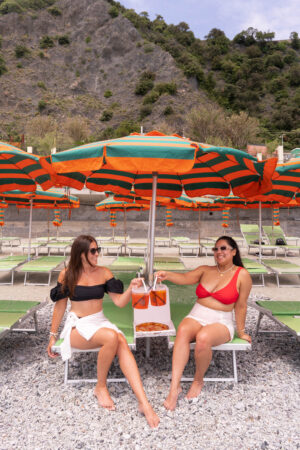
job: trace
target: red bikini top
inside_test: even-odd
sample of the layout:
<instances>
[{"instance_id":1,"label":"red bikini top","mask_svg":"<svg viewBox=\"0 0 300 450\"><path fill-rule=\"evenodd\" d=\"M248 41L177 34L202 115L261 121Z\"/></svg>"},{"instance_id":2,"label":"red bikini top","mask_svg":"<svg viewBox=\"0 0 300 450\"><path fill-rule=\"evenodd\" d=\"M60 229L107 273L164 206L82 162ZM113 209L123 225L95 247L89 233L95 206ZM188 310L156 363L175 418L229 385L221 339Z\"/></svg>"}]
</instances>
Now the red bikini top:
<instances>
[{"instance_id":1,"label":"red bikini top","mask_svg":"<svg viewBox=\"0 0 300 450\"><path fill-rule=\"evenodd\" d=\"M228 284L224 287L214 292L209 292L200 282L196 289L196 294L199 299L208 297L212 297L224 304L230 304L234 303L238 300L239 294L237 290L236 283L238 275L242 267L238 267L234 275Z\"/></svg>"}]
</instances>

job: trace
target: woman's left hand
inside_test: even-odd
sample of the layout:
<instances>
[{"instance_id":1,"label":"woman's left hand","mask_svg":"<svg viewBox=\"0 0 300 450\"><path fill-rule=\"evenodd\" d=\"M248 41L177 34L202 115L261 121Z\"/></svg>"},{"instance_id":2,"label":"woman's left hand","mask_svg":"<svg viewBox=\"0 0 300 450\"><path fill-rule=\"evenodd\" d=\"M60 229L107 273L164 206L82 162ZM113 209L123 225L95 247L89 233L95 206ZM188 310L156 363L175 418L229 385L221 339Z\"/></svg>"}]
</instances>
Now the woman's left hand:
<instances>
[{"instance_id":1,"label":"woman's left hand","mask_svg":"<svg viewBox=\"0 0 300 450\"><path fill-rule=\"evenodd\" d=\"M130 287L131 289L134 288L138 288L142 286L143 285L142 278L136 278L132 279L130 283Z\"/></svg>"},{"instance_id":2,"label":"woman's left hand","mask_svg":"<svg viewBox=\"0 0 300 450\"><path fill-rule=\"evenodd\" d=\"M252 341L252 340L251 336L245 333L242 333L238 335L238 337L249 342L250 344Z\"/></svg>"}]
</instances>

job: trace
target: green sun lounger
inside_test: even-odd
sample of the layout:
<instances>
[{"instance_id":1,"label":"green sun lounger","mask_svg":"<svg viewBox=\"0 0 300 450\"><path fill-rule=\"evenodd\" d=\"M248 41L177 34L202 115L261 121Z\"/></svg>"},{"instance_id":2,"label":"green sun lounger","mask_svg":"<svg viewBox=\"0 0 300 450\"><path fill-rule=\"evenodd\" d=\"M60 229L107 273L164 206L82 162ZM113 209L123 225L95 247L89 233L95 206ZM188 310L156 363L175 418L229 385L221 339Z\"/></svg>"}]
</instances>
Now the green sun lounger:
<instances>
[{"instance_id":1,"label":"green sun lounger","mask_svg":"<svg viewBox=\"0 0 300 450\"><path fill-rule=\"evenodd\" d=\"M267 269L266 266L259 262L255 260L248 258L242 258L242 261L244 266L252 276L258 275L259 276L261 280L261 284L253 284L253 286L264 286L265 284L264 276L274 271L270 270L272 269Z\"/></svg>"},{"instance_id":2,"label":"green sun lounger","mask_svg":"<svg viewBox=\"0 0 300 450\"><path fill-rule=\"evenodd\" d=\"M29 261L18 268L17 269L18 272L24 273L24 285L50 285L51 278L52 274L61 264L65 260L65 256L41 256L37 258ZM28 275L29 273L42 274L48 274L48 283L35 283L37 282L31 283L27 282Z\"/></svg>"},{"instance_id":3,"label":"green sun lounger","mask_svg":"<svg viewBox=\"0 0 300 450\"><path fill-rule=\"evenodd\" d=\"M106 254L108 255L111 254L116 254L118 257L122 249L123 245L122 243L110 242L103 242L100 244L101 248L101 256L104 256L104 250L106 250Z\"/></svg>"},{"instance_id":4,"label":"green sun lounger","mask_svg":"<svg viewBox=\"0 0 300 450\"><path fill-rule=\"evenodd\" d=\"M277 229L280 227L264 226L263 227L264 233L265 233L268 239L270 245L276 245L278 249L281 248L286 256L288 252L293 251L298 251L300 256L300 246L298 245L292 245L288 244L285 236L282 229ZM276 244L276 240L280 238L284 243L285 244L280 245Z\"/></svg>"},{"instance_id":5,"label":"green sun lounger","mask_svg":"<svg viewBox=\"0 0 300 450\"><path fill-rule=\"evenodd\" d=\"M238 375L236 353L238 351L242 351L251 350L251 344L248 342L239 338L235 335L232 341L212 348L213 350L224 351L228 351L232 352L232 356L233 376L231 377L204 378L205 381L231 381L238 382ZM180 323L185 316L189 314L192 308L192 304L180 303L172 303L172 301L170 305L171 311L171 317L172 321L177 329ZM171 348L174 346L175 338L174 336L168 336L169 348ZM192 381L194 377L182 377L181 381ZM190 344L190 348L193 349L196 347L194 342Z\"/></svg>"},{"instance_id":6,"label":"green sun lounger","mask_svg":"<svg viewBox=\"0 0 300 450\"><path fill-rule=\"evenodd\" d=\"M181 243L178 245L179 249L179 252L180 256L184 257L196 257L200 255L201 249L201 245L198 244L200 243L188 242L186 243Z\"/></svg>"},{"instance_id":7,"label":"green sun lounger","mask_svg":"<svg viewBox=\"0 0 300 450\"><path fill-rule=\"evenodd\" d=\"M246 246L248 250L248 254L250 254L252 249L254 249L256 253L259 251L259 226L256 224L240 224L241 233L242 233ZM261 237L262 241L261 248L261 254L268 254L275 255L279 247L275 245L271 245L266 237L262 235Z\"/></svg>"},{"instance_id":8,"label":"green sun lounger","mask_svg":"<svg viewBox=\"0 0 300 450\"><path fill-rule=\"evenodd\" d=\"M279 287L300 287L299 279L300 273L300 265L291 262L283 259L279 259L275 258L276 259L262 259L262 263L269 268L276 277L277 285ZM292 275L298 277L298 284L280 284L280 275Z\"/></svg>"},{"instance_id":9,"label":"green sun lounger","mask_svg":"<svg viewBox=\"0 0 300 450\"><path fill-rule=\"evenodd\" d=\"M67 249L68 250L72 249L71 248L72 243L69 241L51 241L42 245L42 248L46 248L48 253L48 257L51 253L51 251L55 251L63 253L64 256L66 256Z\"/></svg>"},{"instance_id":10,"label":"green sun lounger","mask_svg":"<svg viewBox=\"0 0 300 450\"><path fill-rule=\"evenodd\" d=\"M256 327L256 335L259 333L288 333L294 335L300 342L300 301L267 301L259 300L254 302L252 306L258 310L259 314ZM260 330L261 319L266 316L280 326L284 331L273 331Z\"/></svg>"},{"instance_id":11,"label":"green sun lounger","mask_svg":"<svg viewBox=\"0 0 300 450\"><path fill-rule=\"evenodd\" d=\"M30 301L8 300L0 300L0 339L4 338L9 332L38 332L37 311L47 302ZM32 315L34 322L34 328L15 328L19 325L24 321Z\"/></svg>"},{"instance_id":12,"label":"green sun lounger","mask_svg":"<svg viewBox=\"0 0 300 450\"><path fill-rule=\"evenodd\" d=\"M190 242L190 238L183 236L174 236L176 237L171 237L171 245L177 246L182 243L185 243Z\"/></svg>"},{"instance_id":13,"label":"green sun lounger","mask_svg":"<svg viewBox=\"0 0 300 450\"><path fill-rule=\"evenodd\" d=\"M143 257L135 257L119 256L108 266L112 272L118 271L135 272L139 271L140 269L145 267L145 261Z\"/></svg>"},{"instance_id":14,"label":"green sun lounger","mask_svg":"<svg viewBox=\"0 0 300 450\"><path fill-rule=\"evenodd\" d=\"M130 256L134 253L142 254L145 258L146 256L148 247L146 243L137 243L131 242L125 245L128 251L129 256ZM124 247L125 243L123 246Z\"/></svg>"},{"instance_id":15,"label":"green sun lounger","mask_svg":"<svg viewBox=\"0 0 300 450\"><path fill-rule=\"evenodd\" d=\"M136 349L133 326L133 312L132 308L131 303L127 304L124 308L119 308L114 305L112 301L103 301L103 309L105 316L123 332L129 346L132 350ZM74 379L69 377L69 364L70 360L66 360L65 363L64 380L64 384L70 384L86 382L97 382L97 378L78 378ZM61 354L61 345L64 340L60 339L52 346L52 351ZM73 348L73 354L79 353L83 353L98 352L99 348L84 350ZM126 382L126 378L123 377L119 378L108 378L107 381L110 382ZM96 369L96 362L95 364L95 371Z\"/></svg>"},{"instance_id":16,"label":"green sun lounger","mask_svg":"<svg viewBox=\"0 0 300 450\"><path fill-rule=\"evenodd\" d=\"M0 259L0 272L9 272L11 275L11 280L7 282L0 282L0 285L9 284L13 285L14 279L14 273L16 268L23 263L26 262L27 258L23 255L12 255Z\"/></svg>"}]
</instances>

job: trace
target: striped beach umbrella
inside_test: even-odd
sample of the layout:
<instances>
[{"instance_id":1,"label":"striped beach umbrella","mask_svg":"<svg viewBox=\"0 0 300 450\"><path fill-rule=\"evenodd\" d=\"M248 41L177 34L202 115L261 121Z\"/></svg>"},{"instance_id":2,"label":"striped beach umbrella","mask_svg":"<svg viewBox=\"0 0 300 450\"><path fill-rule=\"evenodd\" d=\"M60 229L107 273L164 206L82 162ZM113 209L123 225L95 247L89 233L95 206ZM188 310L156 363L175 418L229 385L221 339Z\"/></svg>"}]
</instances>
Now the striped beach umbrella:
<instances>
[{"instance_id":1,"label":"striped beach umbrella","mask_svg":"<svg viewBox=\"0 0 300 450\"><path fill-rule=\"evenodd\" d=\"M88 144L66 151L54 154L41 160L43 167L48 169L54 183L72 186L74 182L85 184L87 188L98 191L105 191L109 190L115 193L129 194L133 186L136 195L152 198L150 213L149 232L151 245L147 270L151 279L153 270L155 209L156 196L181 197L183 187L186 193L191 197L212 193L217 194L228 195L230 190L244 196L254 195L271 189L270 179L275 169L276 159L259 162L252 156L244 152L232 149L206 146L175 135L167 136L155 131L144 135L135 134L121 138Z\"/></svg>"},{"instance_id":2,"label":"striped beach umbrella","mask_svg":"<svg viewBox=\"0 0 300 450\"><path fill-rule=\"evenodd\" d=\"M0 142L0 192L5 192L5 191L18 189L25 192L31 192L35 191L38 185L42 187L42 189L46 190L53 186L53 182L51 181L49 173L41 166L39 157L21 150L5 142Z\"/></svg>"},{"instance_id":3,"label":"striped beach umbrella","mask_svg":"<svg viewBox=\"0 0 300 450\"><path fill-rule=\"evenodd\" d=\"M9 204L15 204L19 209L25 208L30 210L29 215L29 235L28 240L29 244L28 249L28 259L30 261L32 225L32 211L34 208L53 209L57 208L70 210L79 207L79 200L77 197L68 195L52 190L45 192L41 191L29 192L26 193L18 190L6 192L0 193L0 200L4 201Z\"/></svg>"},{"instance_id":4,"label":"striped beach umbrella","mask_svg":"<svg viewBox=\"0 0 300 450\"><path fill-rule=\"evenodd\" d=\"M115 217L116 212L119 211L123 212L124 216L124 222L125 250L125 254L126 252L127 230L127 219L126 215L127 211L137 211L149 209L149 205L145 204L138 204L124 201L120 200L120 201L114 199L113 196L111 196L96 204L95 207L97 211L109 211L111 220L110 219L110 224L113 228L116 226ZM112 220L112 214L114 215ZM114 238L114 232L113 235Z\"/></svg>"}]
</instances>

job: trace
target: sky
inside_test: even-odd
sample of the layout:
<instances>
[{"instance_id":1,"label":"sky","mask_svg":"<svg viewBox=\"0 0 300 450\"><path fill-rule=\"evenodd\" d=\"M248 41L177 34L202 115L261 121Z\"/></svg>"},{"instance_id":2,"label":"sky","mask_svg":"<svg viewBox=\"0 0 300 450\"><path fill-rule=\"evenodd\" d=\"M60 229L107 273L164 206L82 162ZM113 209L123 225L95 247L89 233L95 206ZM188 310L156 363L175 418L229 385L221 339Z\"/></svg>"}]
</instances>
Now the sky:
<instances>
[{"instance_id":1,"label":"sky","mask_svg":"<svg viewBox=\"0 0 300 450\"><path fill-rule=\"evenodd\" d=\"M155 19L157 15L161 15L167 24L177 24L181 22L186 22L197 38L203 39L209 32L213 28L217 28L225 32L226 36L231 39L240 32L250 27L266 32L268 31L275 32L275 40L288 39L291 32L296 32L300 35L300 25L299 21L300 11L300 0L119 0L120 3L127 8L132 8L138 13L143 11L147 11L151 20Z\"/></svg>"}]
</instances>

